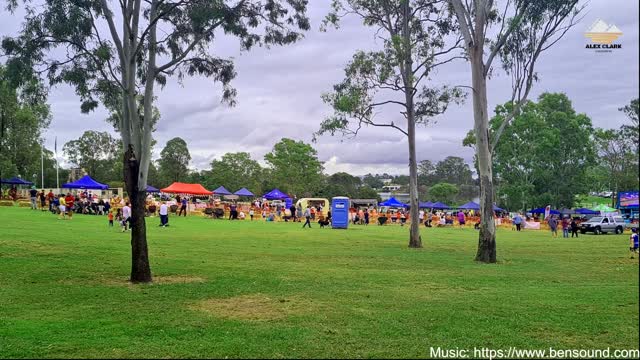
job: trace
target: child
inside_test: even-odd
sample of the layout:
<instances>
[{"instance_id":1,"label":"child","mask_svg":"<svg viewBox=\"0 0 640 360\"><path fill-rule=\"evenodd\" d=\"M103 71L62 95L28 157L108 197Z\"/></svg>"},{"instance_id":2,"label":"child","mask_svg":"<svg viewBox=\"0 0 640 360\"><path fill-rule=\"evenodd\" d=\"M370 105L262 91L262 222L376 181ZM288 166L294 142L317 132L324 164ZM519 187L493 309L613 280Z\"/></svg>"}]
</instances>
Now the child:
<instances>
[{"instance_id":1,"label":"child","mask_svg":"<svg viewBox=\"0 0 640 360\"><path fill-rule=\"evenodd\" d=\"M632 232L630 238L630 247L631 257L629 258L633 259L635 253L638 253L639 245L639 240L638 229L636 228L632 228L631 230Z\"/></svg>"},{"instance_id":2,"label":"child","mask_svg":"<svg viewBox=\"0 0 640 360\"><path fill-rule=\"evenodd\" d=\"M114 221L114 216L112 211L109 211L108 216L109 223L109 227L113 227Z\"/></svg>"},{"instance_id":3,"label":"child","mask_svg":"<svg viewBox=\"0 0 640 360\"><path fill-rule=\"evenodd\" d=\"M66 218L66 202L64 196L60 195L59 200L59 206L60 214L59 218L64 219Z\"/></svg>"},{"instance_id":4,"label":"child","mask_svg":"<svg viewBox=\"0 0 640 360\"><path fill-rule=\"evenodd\" d=\"M252 207L249 212L250 220L253 221L254 215L254 211Z\"/></svg>"}]
</instances>

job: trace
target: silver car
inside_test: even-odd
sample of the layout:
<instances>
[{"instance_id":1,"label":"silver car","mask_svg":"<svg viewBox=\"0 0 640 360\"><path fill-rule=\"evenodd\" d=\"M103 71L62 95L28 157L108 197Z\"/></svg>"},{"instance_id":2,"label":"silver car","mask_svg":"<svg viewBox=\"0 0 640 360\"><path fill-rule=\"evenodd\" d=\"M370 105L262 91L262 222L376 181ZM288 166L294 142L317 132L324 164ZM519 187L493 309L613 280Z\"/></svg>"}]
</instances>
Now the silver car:
<instances>
[{"instance_id":1,"label":"silver car","mask_svg":"<svg viewBox=\"0 0 640 360\"><path fill-rule=\"evenodd\" d=\"M580 227L580 231L583 235L587 232L592 232L595 234L602 234L612 232L616 234L622 234L626 226L624 219L620 216L596 216L581 224Z\"/></svg>"}]
</instances>

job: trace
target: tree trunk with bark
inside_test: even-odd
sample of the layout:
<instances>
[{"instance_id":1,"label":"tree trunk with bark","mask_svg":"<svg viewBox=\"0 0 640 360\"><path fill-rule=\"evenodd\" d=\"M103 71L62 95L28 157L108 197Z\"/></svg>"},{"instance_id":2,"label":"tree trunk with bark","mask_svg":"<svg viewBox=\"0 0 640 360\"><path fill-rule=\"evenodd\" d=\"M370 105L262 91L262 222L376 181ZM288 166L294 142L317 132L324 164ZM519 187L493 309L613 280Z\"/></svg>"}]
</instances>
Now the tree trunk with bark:
<instances>
[{"instance_id":1,"label":"tree trunk with bark","mask_svg":"<svg viewBox=\"0 0 640 360\"><path fill-rule=\"evenodd\" d=\"M412 49L411 42L410 19L412 19L412 13L409 0L403 3L403 26L402 30L403 42L403 65L401 69L404 85L407 125L407 133L409 148L409 166L410 174L409 178L410 196L410 235L409 248L422 248L422 243L419 228L419 211L417 181L417 165L415 139L415 111L414 96L415 94L414 83Z\"/></svg>"},{"instance_id":2,"label":"tree trunk with bark","mask_svg":"<svg viewBox=\"0 0 640 360\"><path fill-rule=\"evenodd\" d=\"M422 244L419 226L420 226L419 215L418 188L417 181L417 165L415 143L415 121L408 120L408 127L409 157L410 179L410 227L410 237L409 248L422 248Z\"/></svg>"},{"instance_id":3,"label":"tree trunk with bark","mask_svg":"<svg viewBox=\"0 0 640 360\"><path fill-rule=\"evenodd\" d=\"M493 212L493 200L494 196L492 168L492 158L490 144L487 97L486 80L484 73L484 66L482 54L482 42L471 50L470 58L472 73L474 124L476 139L476 147L480 184L480 207L481 219L478 248L475 260L487 263L496 263L496 230Z\"/></svg>"},{"instance_id":4,"label":"tree trunk with bark","mask_svg":"<svg viewBox=\"0 0 640 360\"><path fill-rule=\"evenodd\" d=\"M132 264L130 281L134 283L146 283L152 281L150 266L149 262L146 235L145 206L146 196L146 189L140 190L138 187L138 180L140 168L140 164L134 153L132 145L124 154L124 178L131 205L131 216L130 220L131 234Z\"/></svg>"}]
</instances>

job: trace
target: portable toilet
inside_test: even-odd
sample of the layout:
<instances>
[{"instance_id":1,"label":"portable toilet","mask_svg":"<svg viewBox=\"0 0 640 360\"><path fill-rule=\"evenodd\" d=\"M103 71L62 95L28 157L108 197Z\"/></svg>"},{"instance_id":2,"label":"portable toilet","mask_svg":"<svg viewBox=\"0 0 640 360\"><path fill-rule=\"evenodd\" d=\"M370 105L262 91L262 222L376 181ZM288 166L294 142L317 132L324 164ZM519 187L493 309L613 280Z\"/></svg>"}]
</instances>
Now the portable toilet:
<instances>
[{"instance_id":1,"label":"portable toilet","mask_svg":"<svg viewBox=\"0 0 640 360\"><path fill-rule=\"evenodd\" d=\"M349 221L349 211L350 199L347 197L333 197L332 199L331 206L332 228L337 229L347 229Z\"/></svg>"}]
</instances>

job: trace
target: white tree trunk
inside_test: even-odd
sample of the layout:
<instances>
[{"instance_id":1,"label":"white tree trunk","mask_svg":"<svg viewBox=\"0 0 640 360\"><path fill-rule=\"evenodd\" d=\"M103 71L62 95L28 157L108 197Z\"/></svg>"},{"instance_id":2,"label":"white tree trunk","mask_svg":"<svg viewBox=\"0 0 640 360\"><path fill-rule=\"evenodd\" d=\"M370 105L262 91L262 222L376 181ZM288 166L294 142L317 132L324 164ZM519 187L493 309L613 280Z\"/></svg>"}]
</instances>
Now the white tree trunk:
<instances>
[{"instance_id":1,"label":"white tree trunk","mask_svg":"<svg viewBox=\"0 0 640 360\"><path fill-rule=\"evenodd\" d=\"M494 200L492 166L492 157L490 147L487 95L486 80L484 73L484 65L482 55L482 47L480 44L479 49L474 47L470 53L470 60L472 72L473 99L474 121L474 128L476 139L476 152L477 156L480 185L480 204L481 222L479 236L478 248L475 260L492 264L496 262L496 241L495 243L496 231L493 207Z\"/></svg>"}]
</instances>

